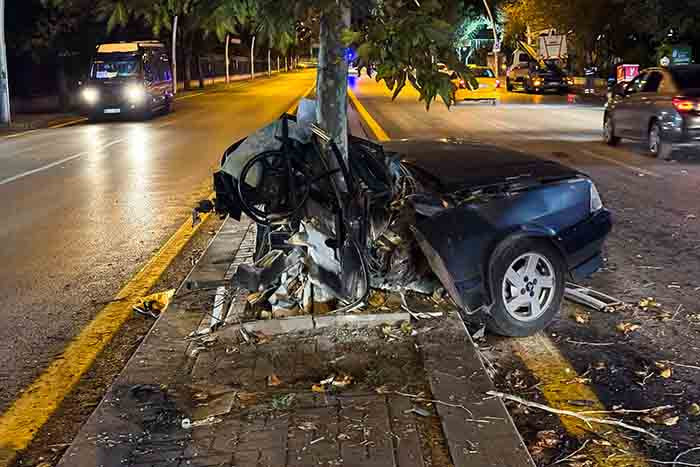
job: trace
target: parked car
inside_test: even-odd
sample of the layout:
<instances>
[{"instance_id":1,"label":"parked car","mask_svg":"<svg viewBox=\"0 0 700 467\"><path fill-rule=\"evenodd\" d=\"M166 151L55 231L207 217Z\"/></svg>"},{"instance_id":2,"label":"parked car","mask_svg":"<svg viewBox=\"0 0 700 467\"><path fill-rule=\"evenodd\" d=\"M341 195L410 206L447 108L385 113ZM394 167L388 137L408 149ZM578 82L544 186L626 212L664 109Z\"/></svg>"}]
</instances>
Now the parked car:
<instances>
[{"instance_id":1,"label":"parked car","mask_svg":"<svg viewBox=\"0 0 700 467\"><path fill-rule=\"evenodd\" d=\"M324 131L315 127L310 142L280 143L271 136L282 133L301 134L291 122L259 131L249 142L239 141L225 152L221 170L214 174L217 212L239 219L243 212L259 224L258 247L286 253L297 244L308 248L309 279L327 295L350 304L343 309L363 303L372 288L433 293L441 284L463 313L483 313L491 331L508 336L528 336L547 326L560 309L566 280L586 277L601 267L601 247L611 228L611 214L604 208L595 184L586 175L560 164L510 150L468 142L420 141L387 142L382 146L351 136L349 165L345 165L336 147ZM264 284L253 283L252 290L274 289L270 281ZM246 278L256 280L264 275L253 267ZM266 138L273 149L260 151ZM289 300L286 287L279 292Z\"/></svg>"},{"instance_id":2,"label":"parked car","mask_svg":"<svg viewBox=\"0 0 700 467\"><path fill-rule=\"evenodd\" d=\"M469 70L476 80L478 88L470 89L465 80L458 77L456 73L451 74L452 81L456 88L455 97L457 101L474 100L485 100L496 101L498 94L498 89L500 86L500 82L495 76L491 68L483 66L470 65Z\"/></svg>"},{"instance_id":3,"label":"parked car","mask_svg":"<svg viewBox=\"0 0 700 467\"><path fill-rule=\"evenodd\" d=\"M700 65L682 65L665 68L653 68L645 69L628 84L614 87L606 106L603 119L604 139L607 144L615 146L622 138L646 142L650 154L654 156L669 159L675 150L689 147L696 148L700 147Z\"/></svg>"},{"instance_id":4,"label":"parked car","mask_svg":"<svg viewBox=\"0 0 700 467\"><path fill-rule=\"evenodd\" d=\"M82 110L92 119L107 115L127 115L147 118L157 111L162 111L167 113L170 109L174 94L174 80L165 46L157 41L142 41L138 42L103 44L96 46L96 52L91 62L89 75L79 91Z\"/></svg>"}]
</instances>

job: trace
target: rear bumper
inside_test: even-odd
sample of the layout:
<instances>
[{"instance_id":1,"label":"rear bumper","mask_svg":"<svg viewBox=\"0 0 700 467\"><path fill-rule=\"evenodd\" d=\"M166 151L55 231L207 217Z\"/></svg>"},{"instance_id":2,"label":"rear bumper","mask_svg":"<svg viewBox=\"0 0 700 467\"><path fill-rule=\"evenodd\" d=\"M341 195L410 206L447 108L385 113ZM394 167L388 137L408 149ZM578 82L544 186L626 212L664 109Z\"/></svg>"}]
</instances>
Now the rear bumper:
<instances>
[{"instance_id":1,"label":"rear bumper","mask_svg":"<svg viewBox=\"0 0 700 467\"><path fill-rule=\"evenodd\" d=\"M602 266L601 251L604 241L612 228L612 217L609 211L602 209L578 224L562 232L559 236L558 240L564 251L566 262L570 273L576 281L591 275Z\"/></svg>"}]
</instances>

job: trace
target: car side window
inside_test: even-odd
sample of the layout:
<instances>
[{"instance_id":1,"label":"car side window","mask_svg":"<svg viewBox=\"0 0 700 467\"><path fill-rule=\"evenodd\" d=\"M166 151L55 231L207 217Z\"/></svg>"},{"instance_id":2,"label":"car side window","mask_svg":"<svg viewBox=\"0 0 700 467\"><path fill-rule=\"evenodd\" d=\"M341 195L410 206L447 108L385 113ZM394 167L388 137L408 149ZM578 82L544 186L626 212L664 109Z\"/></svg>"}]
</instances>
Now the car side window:
<instances>
[{"instance_id":1,"label":"car side window","mask_svg":"<svg viewBox=\"0 0 700 467\"><path fill-rule=\"evenodd\" d=\"M633 79L629 84L626 89L626 94L632 94L640 92L643 88L646 82L647 73L642 73Z\"/></svg>"},{"instance_id":2,"label":"car side window","mask_svg":"<svg viewBox=\"0 0 700 467\"><path fill-rule=\"evenodd\" d=\"M169 61L167 55L162 55L160 58L160 63L159 61L161 72L161 80L166 81L170 80L171 78L170 74Z\"/></svg>"},{"instance_id":3,"label":"car side window","mask_svg":"<svg viewBox=\"0 0 700 467\"><path fill-rule=\"evenodd\" d=\"M641 92L650 93L656 93L660 87L663 77L662 73L656 71L652 71L648 76L642 88Z\"/></svg>"},{"instance_id":4,"label":"car side window","mask_svg":"<svg viewBox=\"0 0 700 467\"><path fill-rule=\"evenodd\" d=\"M146 81L150 82L154 82L158 80L157 74L157 70L150 54L144 54L144 72Z\"/></svg>"}]
</instances>

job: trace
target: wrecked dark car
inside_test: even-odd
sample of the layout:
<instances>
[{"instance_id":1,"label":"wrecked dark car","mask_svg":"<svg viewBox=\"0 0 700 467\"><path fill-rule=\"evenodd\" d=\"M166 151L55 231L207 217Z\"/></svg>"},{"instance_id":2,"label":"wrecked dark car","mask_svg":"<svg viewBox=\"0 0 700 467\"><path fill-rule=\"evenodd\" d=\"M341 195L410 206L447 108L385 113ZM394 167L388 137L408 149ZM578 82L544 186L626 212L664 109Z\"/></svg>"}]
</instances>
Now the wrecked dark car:
<instances>
[{"instance_id":1,"label":"wrecked dark car","mask_svg":"<svg viewBox=\"0 0 700 467\"><path fill-rule=\"evenodd\" d=\"M363 309L372 290L433 295L443 290L464 314L483 313L491 332L509 336L527 336L543 328L554 318L562 301L566 280L586 277L601 267L601 247L611 228L611 216L602 203L594 183L587 176L559 164L514 151L458 140L389 142L382 145L349 136L347 160L324 131L313 124L313 103L303 102L296 117L286 115L272 125L231 146L224 155L221 170L214 175L217 213L239 219L245 214L257 223L256 262L238 267L236 281L272 306L272 316L289 316L283 311L310 312L320 303L337 312Z\"/></svg>"}]
</instances>

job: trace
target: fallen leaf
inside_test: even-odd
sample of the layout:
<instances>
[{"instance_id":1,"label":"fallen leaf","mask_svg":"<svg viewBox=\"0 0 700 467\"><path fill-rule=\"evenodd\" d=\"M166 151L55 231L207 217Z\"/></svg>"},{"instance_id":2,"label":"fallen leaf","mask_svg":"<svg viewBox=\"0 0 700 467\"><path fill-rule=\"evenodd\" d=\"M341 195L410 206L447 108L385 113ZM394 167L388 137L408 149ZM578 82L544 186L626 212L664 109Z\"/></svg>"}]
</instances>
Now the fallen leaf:
<instances>
[{"instance_id":1,"label":"fallen leaf","mask_svg":"<svg viewBox=\"0 0 700 467\"><path fill-rule=\"evenodd\" d=\"M350 438L350 436L344 433L340 433L337 437L338 440L349 440Z\"/></svg>"},{"instance_id":2,"label":"fallen leaf","mask_svg":"<svg viewBox=\"0 0 700 467\"><path fill-rule=\"evenodd\" d=\"M593 443L597 445L604 446L612 446L612 442L611 444L609 441L601 439L593 439Z\"/></svg>"},{"instance_id":3,"label":"fallen leaf","mask_svg":"<svg viewBox=\"0 0 700 467\"><path fill-rule=\"evenodd\" d=\"M662 419L662 423L667 426L672 426L676 425L679 420L679 416L675 416L667 418L663 420Z\"/></svg>"},{"instance_id":4,"label":"fallen leaf","mask_svg":"<svg viewBox=\"0 0 700 467\"><path fill-rule=\"evenodd\" d=\"M377 291L372 291L369 296L368 301L369 305L376 308L383 306L385 304L387 300L386 296L382 293Z\"/></svg>"},{"instance_id":5,"label":"fallen leaf","mask_svg":"<svg viewBox=\"0 0 700 467\"><path fill-rule=\"evenodd\" d=\"M659 373L659 376L666 379L670 378L672 374L672 372L671 368L666 368Z\"/></svg>"},{"instance_id":6,"label":"fallen leaf","mask_svg":"<svg viewBox=\"0 0 700 467\"><path fill-rule=\"evenodd\" d=\"M277 386L281 384L281 380L273 373L274 374L269 375L267 379L267 385L270 386Z\"/></svg>"},{"instance_id":7,"label":"fallen leaf","mask_svg":"<svg viewBox=\"0 0 700 467\"><path fill-rule=\"evenodd\" d=\"M657 423L656 419L653 418L649 416L643 416L641 420L648 424L655 424Z\"/></svg>"},{"instance_id":8,"label":"fallen leaf","mask_svg":"<svg viewBox=\"0 0 700 467\"><path fill-rule=\"evenodd\" d=\"M694 403L690 405L688 409L688 414L690 414L692 416L696 416L700 415L700 405L696 403Z\"/></svg>"},{"instance_id":9,"label":"fallen leaf","mask_svg":"<svg viewBox=\"0 0 700 467\"><path fill-rule=\"evenodd\" d=\"M590 315L585 313L581 313L577 312L574 316L574 320L578 323L581 324L585 324L589 322L590 320Z\"/></svg>"},{"instance_id":10,"label":"fallen leaf","mask_svg":"<svg viewBox=\"0 0 700 467\"><path fill-rule=\"evenodd\" d=\"M641 326L639 325L627 322L622 322L617 324L616 329L626 335L631 333L640 328Z\"/></svg>"},{"instance_id":11,"label":"fallen leaf","mask_svg":"<svg viewBox=\"0 0 700 467\"><path fill-rule=\"evenodd\" d=\"M312 388L312 392L321 393L325 393L325 388L321 385L313 384L311 390Z\"/></svg>"},{"instance_id":12,"label":"fallen leaf","mask_svg":"<svg viewBox=\"0 0 700 467\"><path fill-rule=\"evenodd\" d=\"M353 380L352 376L348 375L342 375L332 381L332 386L341 388L345 388L351 384Z\"/></svg>"},{"instance_id":13,"label":"fallen leaf","mask_svg":"<svg viewBox=\"0 0 700 467\"><path fill-rule=\"evenodd\" d=\"M553 448L558 446L561 441L561 436L554 430L541 430L536 435L537 440L536 445L547 448Z\"/></svg>"},{"instance_id":14,"label":"fallen leaf","mask_svg":"<svg viewBox=\"0 0 700 467\"><path fill-rule=\"evenodd\" d=\"M318 429L317 425L312 422L308 421L304 422L303 422L298 425L298 428L303 431L314 431Z\"/></svg>"},{"instance_id":15,"label":"fallen leaf","mask_svg":"<svg viewBox=\"0 0 700 467\"><path fill-rule=\"evenodd\" d=\"M401 325L401 331L406 335L411 335L413 328L409 322L408 321L404 321Z\"/></svg>"}]
</instances>

